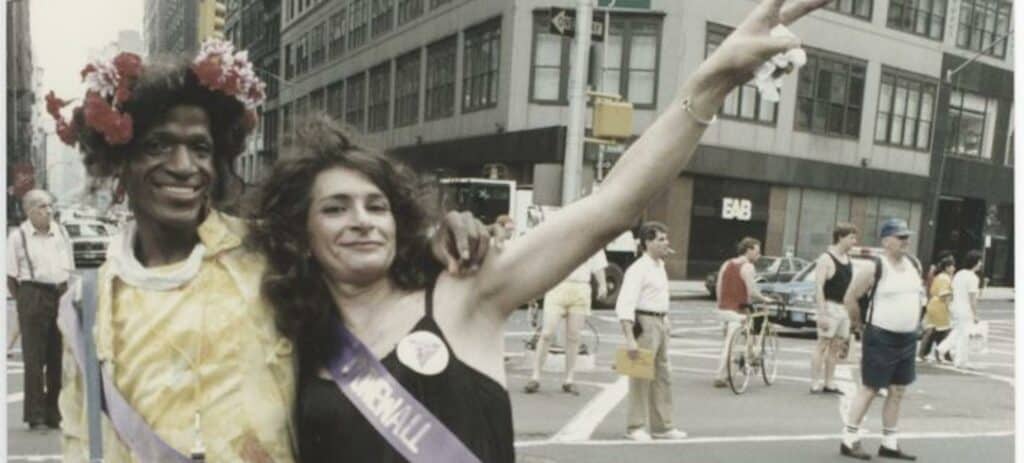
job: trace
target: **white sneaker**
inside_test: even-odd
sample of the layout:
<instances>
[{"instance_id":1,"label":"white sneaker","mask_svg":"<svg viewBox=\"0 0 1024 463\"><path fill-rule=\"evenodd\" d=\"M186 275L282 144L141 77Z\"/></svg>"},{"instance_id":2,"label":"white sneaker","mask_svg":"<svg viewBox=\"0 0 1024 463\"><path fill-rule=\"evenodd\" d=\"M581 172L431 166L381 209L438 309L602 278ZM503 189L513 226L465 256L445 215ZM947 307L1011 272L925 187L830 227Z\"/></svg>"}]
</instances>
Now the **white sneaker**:
<instances>
[{"instance_id":1,"label":"white sneaker","mask_svg":"<svg viewBox=\"0 0 1024 463\"><path fill-rule=\"evenodd\" d=\"M653 439L674 440L679 440L687 438L687 433L674 428L667 431L659 433L653 433Z\"/></svg>"},{"instance_id":2,"label":"white sneaker","mask_svg":"<svg viewBox=\"0 0 1024 463\"><path fill-rule=\"evenodd\" d=\"M647 433L643 428L639 428L632 431L627 432L625 436L626 438L634 441L643 442L651 441L652 439L651 435Z\"/></svg>"}]
</instances>

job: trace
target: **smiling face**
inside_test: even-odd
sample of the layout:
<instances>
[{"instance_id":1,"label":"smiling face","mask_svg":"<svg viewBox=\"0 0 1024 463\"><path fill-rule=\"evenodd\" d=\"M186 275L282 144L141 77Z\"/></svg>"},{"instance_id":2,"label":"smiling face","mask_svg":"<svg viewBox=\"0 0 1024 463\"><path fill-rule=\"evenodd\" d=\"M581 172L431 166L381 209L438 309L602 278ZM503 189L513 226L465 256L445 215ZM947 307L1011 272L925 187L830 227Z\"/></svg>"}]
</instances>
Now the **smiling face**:
<instances>
[{"instance_id":1,"label":"smiling face","mask_svg":"<svg viewBox=\"0 0 1024 463\"><path fill-rule=\"evenodd\" d=\"M153 126L140 137L122 172L121 180L131 201L131 207L140 226L194 230L202 219L204 208L217 177L214 161L214 143L210 131L210 122L207 113L199 107L182 105L171 108L163 121Z\"/></svg>"},{"instance_id":2,"label":"smiling face","mask_svg":"<svg viewBox=\"0 0 1024 463\"><path fill-rule=\"evenodd\" d=\"M311 190L311 202L307 217L308 238L313 256L334 281L350 284L366 285L386 276L396 254L396 223L389 200L382 190L365 175L355 170L343 167L334 167L317 174Z\"/></svg>"}]
</instances>

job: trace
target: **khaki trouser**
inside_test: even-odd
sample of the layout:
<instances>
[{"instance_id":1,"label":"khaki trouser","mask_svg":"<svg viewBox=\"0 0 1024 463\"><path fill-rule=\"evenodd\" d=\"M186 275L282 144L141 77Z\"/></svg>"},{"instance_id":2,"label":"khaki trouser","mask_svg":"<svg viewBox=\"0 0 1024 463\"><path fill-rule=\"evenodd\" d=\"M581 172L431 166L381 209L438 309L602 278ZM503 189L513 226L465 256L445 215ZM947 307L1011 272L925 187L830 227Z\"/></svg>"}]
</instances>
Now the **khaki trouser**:
<instances>
[{"instance_id":1,"label":"khaki trouser","mask_svg":"<svg viewBox=\"0 0 1024 463\"><path fill-rule=\"evenodd\" d=\"M638 348L654 351L655 376L653 380L642 380L630 377L628 401L628 431L646 427L649 419L651 433L664 432L673 429L672 420L672 405L670 369L667 355L669 335L669 327L667 318L637 314L635 322L641 324L643 331L637 342Z\"/></svg>"}]
</instances>

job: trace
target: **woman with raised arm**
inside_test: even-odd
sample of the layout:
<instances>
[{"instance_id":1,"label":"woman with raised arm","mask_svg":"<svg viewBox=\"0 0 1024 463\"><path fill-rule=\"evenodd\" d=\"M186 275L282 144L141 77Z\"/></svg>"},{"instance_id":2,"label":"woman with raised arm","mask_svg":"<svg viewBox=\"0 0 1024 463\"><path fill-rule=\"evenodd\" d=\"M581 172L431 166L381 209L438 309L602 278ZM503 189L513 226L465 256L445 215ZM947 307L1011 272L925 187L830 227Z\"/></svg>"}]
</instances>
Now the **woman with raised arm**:
<instances>
[{"instance_id":1,"label":"woman with raised arm","mask_svg":"<svg viewBox=\"0 0 1024 463\"><path fill-rule=\"evenodd\" d=\"M797 0L786 6L782 0L764 0L680 88L676 99L627 151L596 193L563 208L562 212L488 257L476 275L461 277L416 266L408 246L410 237L422 232L424 215L413 175L390 158L352 143L344 131L323 118L303 128L291 155L282 157L267 180L258 211L262 225L255 237L267 256L270 269L262 287L274 305L279 329L297 344L300 365L296 409L300 458L307 462L330 461L514 461L512 418L503 365L503 326L512 310L558 283L606 243L632 225L654 195L677 176L690 159L703 132L731 89L751 79L755 70L769 58L800 45L795 38L769 35L778 24L789 24L828 0Z\"/></svg>"}]
</instances>

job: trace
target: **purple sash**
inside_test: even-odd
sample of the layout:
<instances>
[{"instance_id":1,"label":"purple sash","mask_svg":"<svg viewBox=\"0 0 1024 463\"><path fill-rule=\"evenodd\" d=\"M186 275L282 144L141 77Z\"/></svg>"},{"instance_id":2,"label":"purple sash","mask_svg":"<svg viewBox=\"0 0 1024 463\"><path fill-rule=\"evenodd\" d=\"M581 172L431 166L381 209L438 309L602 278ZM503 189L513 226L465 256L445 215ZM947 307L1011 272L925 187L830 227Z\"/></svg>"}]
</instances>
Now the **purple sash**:
<instances>
[{"instance_id":1,"label":"purple sash","mask_svg":"<svg viewBox=\"0 0 1024 463\"><path fill-rule=\"evenodd\" d=\"M395 450L412 463L444 462L449 463L480 463L479 459L439 420L403 387L395 379L367 348L339 322L338 331L341 344L339 351L328 362L328 370L339 389Z\"/></svg>"},{"instance_id":2,"label":"purple sash","mask_svg":"<svg viewBox=\"0 0 1024 463\"><path fill-rule=\"evenodd\" d=\"M101 392L107 414L121 442L125 444L139 461L150 463L189 463L197 461L177 451L158 436L145 421L131 406L117 389L107 366L100 363ZM73 305L73 290L67 290L61 299L58 320L58 325L65 339L65 343L70 346L80 372L84 377L85 371L85 341L81 332L82 328L78 314ZM92 306L95 301L86 301L86 307Z\"/></svg>"}]
</instances>

